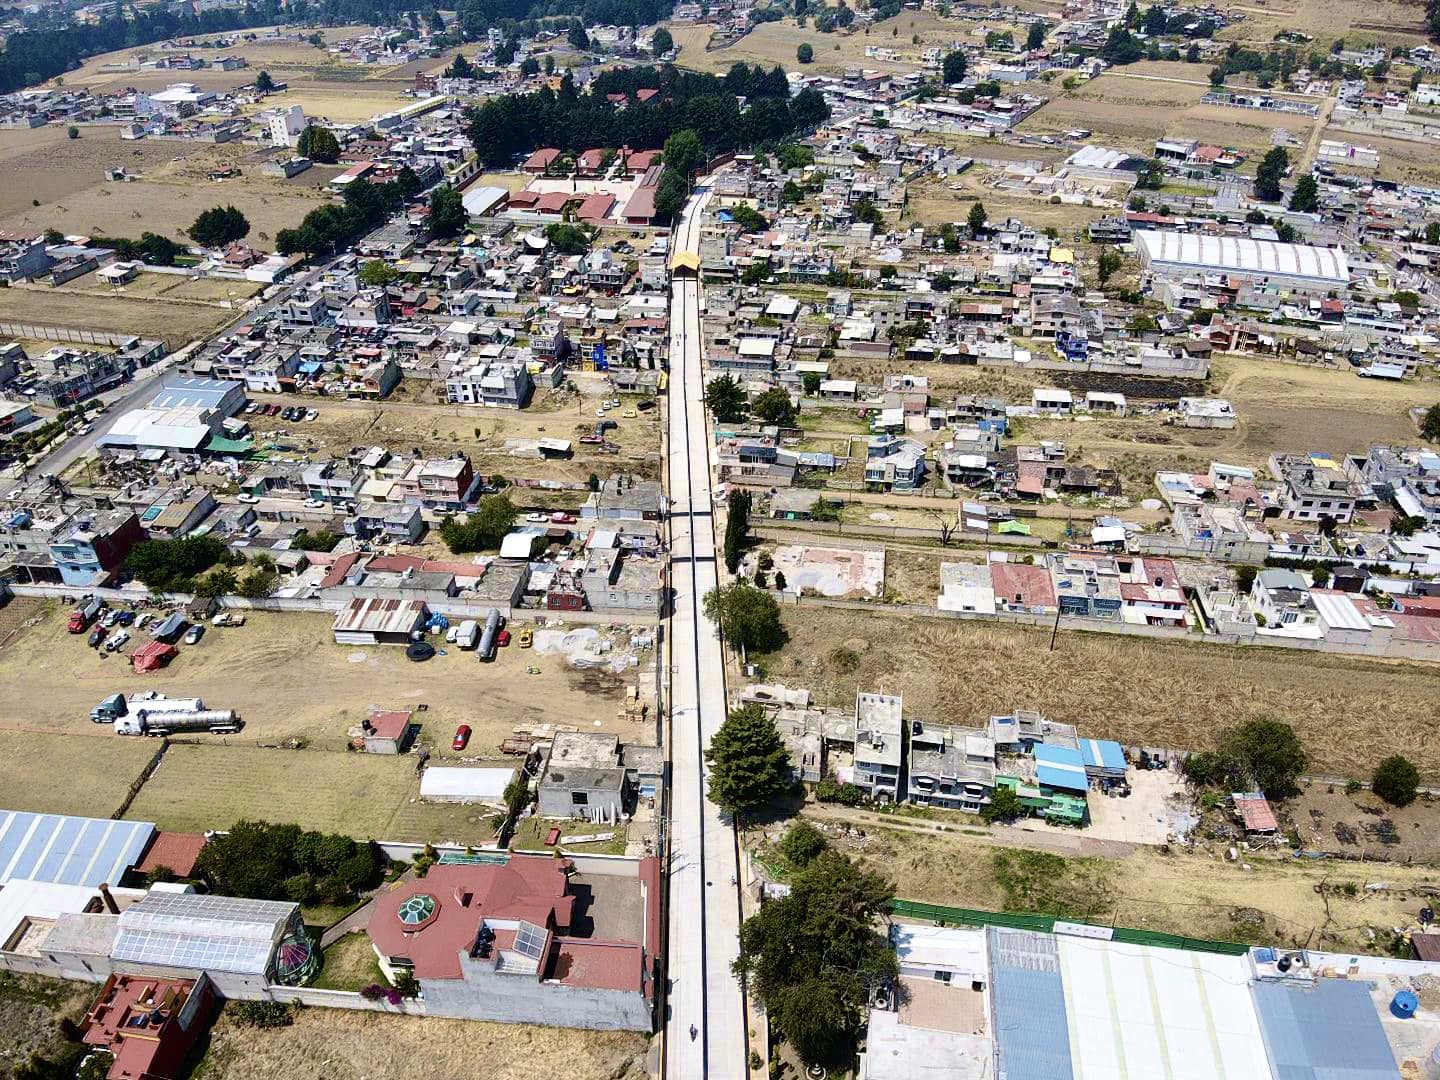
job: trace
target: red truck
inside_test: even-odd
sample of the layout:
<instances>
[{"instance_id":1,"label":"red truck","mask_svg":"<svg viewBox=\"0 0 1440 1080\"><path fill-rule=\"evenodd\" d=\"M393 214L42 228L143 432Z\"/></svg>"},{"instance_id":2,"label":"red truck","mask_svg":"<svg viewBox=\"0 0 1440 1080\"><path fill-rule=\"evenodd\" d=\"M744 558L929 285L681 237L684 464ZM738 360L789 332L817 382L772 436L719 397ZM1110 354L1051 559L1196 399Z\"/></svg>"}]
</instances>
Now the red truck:
<instances>
[{"instance_id":1,"label":"red truck","mask_svg":"<svg viewBox=\"0 0 1440 1080\"><path fill-rule=\"evenodd\" d=\"M106 606L98 599L92 598L85 601L75 610L71 613L67 626L68 632L72 634L84 633L99 616Z\"/></svg>"}]
</instances>

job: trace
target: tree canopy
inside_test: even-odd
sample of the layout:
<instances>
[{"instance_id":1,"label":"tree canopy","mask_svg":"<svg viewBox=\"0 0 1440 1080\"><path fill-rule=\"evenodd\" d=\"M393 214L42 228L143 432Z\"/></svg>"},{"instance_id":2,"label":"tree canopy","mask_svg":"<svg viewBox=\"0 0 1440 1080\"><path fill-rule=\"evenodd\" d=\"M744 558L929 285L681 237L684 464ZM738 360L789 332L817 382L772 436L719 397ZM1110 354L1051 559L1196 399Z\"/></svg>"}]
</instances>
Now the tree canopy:
<instances>
[{"instance_id":1,"label":"tree canopy","mask_svg":"<svg viewBox=\"0 0 1440 1080\"><path fill-rule=\"evenodd\" d=\"M736 972L745 977L769 1016L807 1064L842 1065L852 1059L872 988L899 975L897 958L877 924L893 893L893 885L877 874L862 870L845 855L826 849L790 879L790 895L766 902L741 928Z\"/></svg>"},{"instance_id":2,"label":"tree canopy","mask_svg":"<svg viewBox=\"0 0 1440 1080\"><path fill-rule=\"evenodd\" d=\"M722 632L731 643L748 651L768 652L778 648L784 643L785 638L778 605L771 595L760 589L742 582L736 582L709 591L704 598L704 615L720 626Z\"/></svg>"},{"instance_id":3,"label":"tree canopy","mask_svg":"<svg viewBox=\"0 0 1440 1080\"><path fill-rule=\"evenodd\" d=\"M1186 775L1199 784L1221 786L1234 791L1258 790L1272 798L1283 799L1296 793L1298 779L1306 768L1308 758L1292 726L1274 719L1262 718L1245 722L1222 731L1217 750L1193 754L1185 763Z\"/></svg>"},{"instance_id":4,"label":"tree canopy","mask_svg":"<svg viewBox=\"0 0 1440 1080\"><path fill-rule=\"evenodd\" d=\"M231 204L224 207L213 207L200 213L188 231L188 235L198 244L204 247L220 247L244 238L250 231L251 226L244 214Z\"/></svg>"},{"instance_id":5,"label":"tree canopy","mask_svg":"<svg viewBox=\"0 0 1440 1080\"><path fill-rule=\"evenodd\" d=\"M170 540L145 540L136 544L126 557L126 565L130 572L150 589L157 591L188 591L188 584L193 578L214 566L229 561L229 550L221 539L210 536L196 536Z\"/></svg>"},{"instance_id":6,"label":"tree canopy","mask_svg":"<svg viewBox=\"0 0 1440 1080\"><path fill-rule=\"evenodd\" d=\"M1402 755L1391 755L1382 760L1377 767L1372 778L1372 789L1376 795L1395 806L1406 806L1416 798L1420 776L1417 767Z\"/></svg>"},{"instance_id":7,"label":"tree canopy","mask_svg":"<svg viewBox=\"0 0 1440 1080\"><path fill-rule=\"evenodd\" d=\"M704 403L717 421L724 423L733 423L744 419L748 411L748 403L743 385L727 372L710 381L705 388Z\"/></svg>"},{"instance_id":8,"label":"tree canopy","mask_svg":"<svg viewBox=\"0 0 1440 1080\"><path fill-rule=\"evenodd\" d=\"M792 774L789 756L772 715L759 706L752 704L733 710L715 734L705 752L706 761L710 766L709 796L718 806L741 816L763 807L792 787Z\"/></svg>"},{"instance_id":9,"label":"tree canopy","mask_svg":"<svg viewBox=\"0 0 1440 1080\"><path fill-rule=\"evenodd\" d=\"M239 821L225 833L215 836L201 851L196 868L221 894L252 899L289 900L298 903L345 903L361 891L378 883L383 869L383 858L376 845L339 835L305 831L292 824L274 824L258 821Z\"/></svg>"},{"instance_id":10,"label":"tree canopy","mask_svg":"<svg viewBox=\"0 0 1440 1080\"><path fill-rule=\"evenodd\" d=\"M482 496L475 511L462 520L447 516L440 525L440 536L452 553L458 554L498 548L505 535L511 531L519 513L508 497L502 494Z\"/></svg>"},{"instance_id":11,"label":"tree canopy","mask_svg":"<svg viewBox=\"0 0 1440 1080\"><path fill-rule=\"evenodd\" d=\"M455 236L464 229L467 220L461 193L448 183L439 187L431 194L429 226L431 235L437 239L445 239Z\"/></svg>"},{"instance_id":12,"label":"tree canopy","mask_svg":"<svg viewBox=\"0 0 1440 1080\"><path fill-rule=\"evenodd\" d=\"M751 413L758 419L766 423L787 427L793 426L796 415L796 409L790 398L789 392L779 387L775 387L759 395L751 405Z\"/></svg>"},{"instance_id":13,"label":"tree canopy","mask_svg":"<svg viewBox=\"0 0 1440 1080\"><path fill-rule=\"evenodd\" d=\"M1254 196L1262 201L1273 202L1280 201L1282 194L1281 182L1289 165L1288 153L1284 147L1277 146L1267 152L1258 168L1254 182Z\"/></svg>"},{"instance_id":14,"label":"tree canopy","mask_svg":"<svg viewBox=\"0 0 1440 1080\"><path fill-rule=\"evenodd\" d=\"M811 129L828 118L829 110L819 92L808 89L790 98L788 81L779 66L769 71L737 63L725 77L682 71L670 66L622 68L601 72L581 94L567 76L558 92L545 87L528 94L494 96L470 111L467 131L482 162L488 166L508 165L518 156L547 145L572 154L598 146L628 146L638 149L662 147L675 132L692 131L703 150L695 159L696 165L714 154L754 147ZM625 95L628 105L618 110L610 99L611 94ZM643 103L636 95L644 88L658 92ZM667 154L667 164L674 169L680 165ZM738 95L748 100L742 113Z\"/></svg>"},{"instance_id":15,"label":"tree canopy","mask_svg":"<svg viewBox=\"0 0 1440 1080\"><path fill-rule=\"evenodd\" d=\"M1289 203L1289 210L1304 213L1316 213L1319 209L1319 196L1318 185L1313 175L1307 173L1297 181Z\"/></svg>"},{"instance_id":16,"label":"tree canopy","mask_svg":"<svg viewBox=\"0 0 1440 1080\"><path fill-rule=\"evenodd\" d=\"M340 146L334 134L327 128L318 125L310 124L302 131L297 142L297 153L317 163L332 164L337 161L340 153Z\"/></svg>"},{"instance_id":17,"label":"tree canopy","mask_svg":"<svg viewBox=\"0 0 1440 1080\"><path fill-rule=\"evenodd\" d=\"M959 50L954 50L945 55L942 62L942 76L945 86L956 85L963 81L967 70L968 62L965 53Z\"/></svg>"},{"instance_id":18,"label":"tree canopy","mask_svg":"<svg viewBox=\"0 0 1440 1080\"><path fill-rule=\"evenodd\" d=\"M674 42L671 34L665 27L659 27L652 36L652 52L658 58L671 51L674 47Z\"/></svg>"}]
</instances>

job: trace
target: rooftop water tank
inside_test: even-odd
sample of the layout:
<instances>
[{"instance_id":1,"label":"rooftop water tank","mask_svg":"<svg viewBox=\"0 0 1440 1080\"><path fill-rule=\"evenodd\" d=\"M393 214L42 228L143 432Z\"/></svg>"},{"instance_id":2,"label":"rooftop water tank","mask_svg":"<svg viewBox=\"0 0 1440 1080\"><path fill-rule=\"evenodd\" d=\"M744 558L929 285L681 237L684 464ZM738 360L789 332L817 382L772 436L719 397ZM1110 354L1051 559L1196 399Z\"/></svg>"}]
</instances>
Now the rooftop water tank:
<instances>
[{"instance_id":1,"label":"rooftop water tank","mask_svg":"<svg viewBox=\"0 0 1440 1080\"><path fill-rule=\"evenodd\" d=\"M1395 994L1390 1006L1391 1013L1397 1018L1406 1019L1413 1017L1419 1005L1417 994L1410 990L1401 990Z\"/></svg>"}]
</instances>

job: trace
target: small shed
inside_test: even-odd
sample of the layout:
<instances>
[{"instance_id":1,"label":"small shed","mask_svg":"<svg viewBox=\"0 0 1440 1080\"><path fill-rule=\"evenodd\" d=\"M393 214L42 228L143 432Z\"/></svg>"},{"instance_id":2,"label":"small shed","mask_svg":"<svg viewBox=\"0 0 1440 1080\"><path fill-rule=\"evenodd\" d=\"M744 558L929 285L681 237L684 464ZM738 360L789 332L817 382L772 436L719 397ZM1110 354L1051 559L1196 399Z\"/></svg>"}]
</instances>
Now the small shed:
<instances>
[{"instance_id":1,"label":"small shed","mask_svg":"<svg viewBox=\"0 0 1440 1080\"><path fill-rule=\"evenodd\" d=\"M1232 793L1232 801L1247 833L1259 835L1273 835L1279 831L1279 825L1265 795L1260 792Z\"/></svg>"},{"instance_id":2,"label":"small shed","mask_svg":"<svg viewBox=\"0 0 1440 1080\"><path fill-rule=\"evenodd\" d=\"M332 628L337 644L352 645L394 644L405 645L409 643L411 634L421 628L428 618L428 610L424 601L358 597L351 600L337 615Z\"/></svg>"},{"instance_id":3,"label":"small shed","mask_svg":"<svg viewBox=\"0 0 1440 1080\"><path fill-rule=\"evenodd\" d=\"M413 713L409 710L377 710L371 711L368 717L362 721L364 748L367 753L396 755L406 752L414 732L411 722Z\"/></svg>"},{"instance_id":4,"label":"small shed","mask_svg":"<svg viewBox=\"0 0 1440 1080\"><path fill-rule=\"evenodd\" d=\"M1082 739L1078 744L1082 756L1087 777L1096 778L1121 779L1125 778L1127 767L1123 751L1119 743L1111 740Z\"/></svg>"}]
</instances>

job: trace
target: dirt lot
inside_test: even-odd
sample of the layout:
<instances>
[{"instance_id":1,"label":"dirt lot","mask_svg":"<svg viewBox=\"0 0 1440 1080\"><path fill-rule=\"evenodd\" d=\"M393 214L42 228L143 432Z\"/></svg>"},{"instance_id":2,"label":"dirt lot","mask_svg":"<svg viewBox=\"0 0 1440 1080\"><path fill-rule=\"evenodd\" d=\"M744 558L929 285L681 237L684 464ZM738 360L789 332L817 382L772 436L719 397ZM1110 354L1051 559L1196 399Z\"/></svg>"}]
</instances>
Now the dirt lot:
<instances>
[{"instance_id":1,"label":"dirt lot","mask_svg":"<svg viewBox=\"0 0 1440 1080\"><path fill-rule=\"evenodd\" d=\"M1373 148L1380 153L1380 165L1373 175L1380 179L1432 184L1440 179L1440 145L1435 142L1388 138L1363 130L1352 130L1331 126L1324 130L1324 138ZM1361 171L1358 175L1369 176L1369 172Z\"/></svg>"},{"instance_id":2,"label":"dirt lot","mask_svg":"<svg viewBox=\"0 0 1440 1080\"><path fill-rule=\"evenodd\" d=\"M181 242L197 214L215 205L236 205L252 225L246 241L257 248L273 249L273 237L280 229L296 225L305 214L329 198L325 186L338 170L316 167L288 180L263 175L260 168L270 152L236 144L209 145L179 141L122 143L114 129L87 128L79 140L41 141L7 156L4 150L10 139L49 132L0 133L0 155L9 183L0 201L0 228L37 230L51 227L67 234L138 237L142 231L154 231ZM129 182L104 181L103 169L122 165L143 178ZM207 179L211 168L240 167L241 177L221 182Z\"/></svg>"},{"instance_id":3,"label":"dirt lot","mask_svg":"<svg viewBox=\"0 0 1440 1080\"><path fill-rule=\"evenodd\" d=\"M11 288L0 290L0 320L84 329L94 329L148 336L161 335L173 349L199 338L207 337L235 318L238 312L208 304L155 301L139 301L120 296L108 296L43 288Z\"/></svg>"},{"instance_id":4,"label":"dirt lot","mask_svg":"<svg viewBox=\"0 0 1440 1080\"><path fill-rule=\"evenodd\" d=\"M354 446L380 442L390 446L419 447L423 453L446 455L459 448L470 455L478 472L584 482L592 472L604 476L615 471L627 471L652 480L659 476L660 409L647 410L627 419L622 413L635 407L638 398L622 398L624 408L607 416L619 426L607 432L606 439L620 448L616 454L600 454L592 445L579 442L579 436L593 432L600 396L540 391L531 407L523 410L435 404L430 385L421 380L410 380L395 396L412 399L374 403L265 396L265 400L303 403L321 413L316 421L297 424L276 418L247 417L261 441L281 429L290 433L288 441L310 447L307 456L343 456ZM547 437L571 439L573 456L567 460L514 456L505 447L507 440Z\"/></svg>"},{"instance_id":5,"label":"dirt lot","mask_svg":"<svg viewBox=\"0 0 1440 1080\"><path fill-rule=\"evenodd\" d=\"M1299 796L1282 804L1282 825L1295 827L1307 849L1397 862L1440 863L1440 806L1432 797L1421 797L1406 807L1394 807L1365 790L1348 795L1342 786L1307 784Z\"/></svg>"},{"instance_id":6,"label":"dirt lot","mask_svg":"<svg viewBox=\"0 0 1440 1080\"><path fill-rule=\"evenodd\" d=\"M1277 942L1370 952L1381 951L1365 929L1412 925L1423 900L1405 887L1440 883L1440 875L1419 869L1346 863L1318 864L1285 856L1247 855L1243 866L1226 861L1222 851L1166 854L1144 848L1126 859L1069 858L1047 853L996 848L960 832L937 834L867 827L865 839L833 840L895 883L898 897L991 910L1043 911L1128 926L1227 940ZM1364 885L1381 879L1389 883L1391 891L1367 894ZM1325 879L1328 893L1322 897L1314 887Z\"/></svg>"},{"instance_id":7,"label":"dirt lot","mask_svg":"<svg viewBox=\"0 0 1440 1080\"><path fill-rule=\"evenodd\" d=\"M976 167L957 178L942 183L930 178L911 185L906 214L903 219L924 225L963 222L973 201L981 201L991 221L1000 221L1016 216L1036 228L1055 227L1061 230L1061 238L1067 238L1068 230L1077 230L1110 212L1104 207L1067 204L1051 204L1047 199L1003 192L990 185L1004 175L998 170Z\"/></svg>"},{"instance_id":8,"label":"dirt lot","mask_svg":"<svg viewBox=\"0 0 1440 1080\"><path fill-rule=\"evenodd\" d=\"M636 676L570 669L560 658L514 649L500 650L496 663L482 665L470 654L453 650L422 665L408 662L398 647L341 647L332 641L329 615L250 613L243 628L212 628L199 646L181 646L181 654L166 668L142 677L133 673L117 656L100 662L81 635L68 635L59 611L0 651L0 678L7 689L0 715L0 729L84 733L101 745L117 739L88 721L88 710L109 693L153 688L171 696L200 696L213 708L235 708L246 722L242 734L225 738L231 745L256 746L300 738L319 749L341 750L349 727L357 725L371 707L404 708L427 702L431 708L415 717L432 743L446 745L459 723L472 726L471 755L491 754L517 724L549 723L599 727L634 738L636 725L615 720L625 685ZM526 675L527 665L540 668L540 675ZM143 631L132 638L132 645L146 640Z\"/></svg>"},{"instance_id":9,"label":"dirt lot","mask_svg":"<svg viewBox=\"0 0 1440 1080\"><path fill-rule=\"evenodd\" d=\"M635 1033L597 1032L321 1009L300 1010L291 1026L267 1030L239 1027L223 1014L212 1035L209 1054L201 1068L206 1080L372 1080L383 1077L406 1077L415 1080L453 1080L457 1077L481 1074L488 1080L528 1080L536 1076L608 1077L618 1080L637 1080L644 1075L645 1037Z\"/></svg>"},{"instance_id":10,"label":"dirt lot","mask_svg":"<svg viewBox=\"0 0 1440 1080\"><path fill-rule=\"evenodd\" d=\"M318 80L290 81L287 91L269 96L252 111L301 105L306 116L319 122L350 123L367 120L415 101L403 95L401 86L388 83L373 85L368 81L332 82ZM276 70L275 76L278 80L284 72Z\"/></svg>"},{"instance_id":11,"label":"dirt lot","mask_svg":"<svg viewBox=\"0 0 1440 1080\"><path fill-rule=\"evenodd\" d=\"M1055 719L1074 723L1091 736L1116 738L1126 743L1200 749L1210 745L1220 727L1250 718L1273 717L1294 724L1311 756L1311 768L1340 775L1367 774L1383 755L1400 751L1412 757L1427 777L1440 776L1440 753L1427 734L1440 718L1434 673L1427 667L1262 649L1228 648L1071 632L1061 629L1055 652L1048 651L1048 630L957 625L936 620L786 607L783 621L792 641L777 655L764 660L766 678L809 688L819 702L848 708L859 690L904 694L907 716L938 722L983 723L988 716L1018 707L1036 709ZM834 655L841 646L856 657Z\"/></svg>"}]
</instances>

